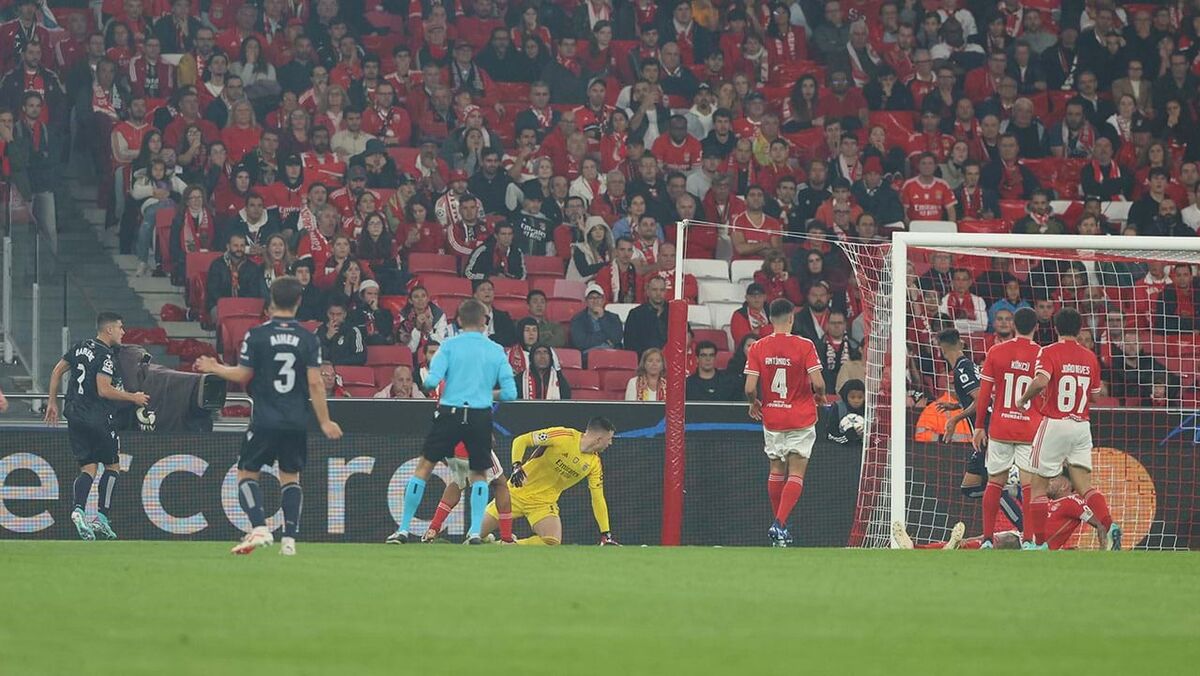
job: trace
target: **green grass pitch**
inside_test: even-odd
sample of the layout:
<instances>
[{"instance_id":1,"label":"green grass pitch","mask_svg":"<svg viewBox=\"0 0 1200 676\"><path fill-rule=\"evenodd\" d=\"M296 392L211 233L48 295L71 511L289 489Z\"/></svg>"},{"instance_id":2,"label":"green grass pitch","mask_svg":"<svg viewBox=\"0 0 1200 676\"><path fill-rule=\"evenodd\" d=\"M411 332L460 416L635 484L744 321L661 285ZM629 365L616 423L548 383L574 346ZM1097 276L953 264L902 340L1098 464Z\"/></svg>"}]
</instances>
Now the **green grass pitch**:
<instances>
[{"instance_id":1,"label":"green grass pitch","mask_svg":"<svg viewBox=\"0 0 1200 676\"><path fill-rule=\"evenodd\" d=\"M300 544L299 556L284 560L274 548L237 558L220 542L2 542L0 546L0 674L617 674L1155 674L1193 673L1200 656L1200 553L978 552L566 547L546 548Z\"/></svg>"}]
</instances>

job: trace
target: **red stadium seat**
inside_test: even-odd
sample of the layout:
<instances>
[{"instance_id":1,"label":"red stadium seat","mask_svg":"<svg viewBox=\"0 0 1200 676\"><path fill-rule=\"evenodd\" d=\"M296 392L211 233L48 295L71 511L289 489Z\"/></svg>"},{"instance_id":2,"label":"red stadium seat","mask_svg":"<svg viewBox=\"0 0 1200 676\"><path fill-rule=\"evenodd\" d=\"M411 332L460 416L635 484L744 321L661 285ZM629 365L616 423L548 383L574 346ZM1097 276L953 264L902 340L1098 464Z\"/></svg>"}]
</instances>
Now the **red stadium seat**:
<instances>
[{"instance_id":1,"label":"red stadium seat","mask_svg":"<svg viewBox=\"0 0 1200 676\"><path fill-rule=\"evenodd\" d=\"M494 286L496 298L512 298L524 301L527 296L529 289L528 281L499 277L490 279Z\"/></svg>"},{"instance_id":2,"label":"red stadium seat","mask_svg":"<svg viewBox=\"0 0 1200 676\"><path fill-rule=\"evenodd\" d=\"M495 307L506 312L511 315L514 321L525 317L529 315L528 306L524 299L508 298L496 298L493 303Z\"/></svg>"},{"instance_id":3,"label":"red stadium seat","mask_svg":"<svg viewBox=\"0 0 1200 676\"><path fill-rule=\"evenodd\" d=\"M1001 212L1000 216L1003 221L1010 226L1027 215L1026 202L1019 200L1000 200L1000 206Z\"/></svg>"},{"instance_id":4,"label":"red stadium seat","mask_svg":"<svg viewBox=\"0 0 1200 676\"><path fill-rule=\"evenodd\" d=\"M636 370L618 369L610 369L597 372L600 378L601 388L605 391L623 394L628 384L629 379L636 375Z\"/></svg>"},{"instance_id":5,"label":"red stadium seat","mask_svg":"<svg viewBox=\"0 0 1200 676\"><path fill-rule=\"evenodd\" d=\"M367 346L367 366L379 366L412 365L413 361L411 350L406 346L396 345Z\"/></svg>"},{"instance_id":6,"label":"red stadium seat","mask_svg":"<svg viewBox=\"0 0 1200 676\"><path fill-rule=\"evenodd\" d=\"M548 301L546 314L548 319L552 321L564 323L569 323L574 316L584 309L584 304L582 300L570 300L553 298Z\"/></svg>"},{"instance_id":7,"label":"red stadium seat","mask_svg":"<svg viewBox=\"0 0 1200 676\"><path fill-rule=\"evenodd\" d=\"M420 275L421 284L425 286L432 298L438 301L445 296L453 296L465 298L472 295L471 281L464 278L441 274Z\"/></svg>"},{"instance_id":8,"label":"red stadium seat","mask_svg":"<svg viewBox=\"0 0 1200 676\"><path fill-rule=\"evenodd\" d=\"M501 102L511 103L528 104L530 85L526 83L514 83L496 82L493 84L495 97ZM613 41L613 45L615 50L616 41Z\"/></svg>"},{"instance_id":9,"label":"red stadium seat","mask_svg":"<svg viewBox=\"0 0 1200 676\"><path fill-rule=\"evenodd\" d=\"M451 273L457 269L457 256L446 254L424 253L415 252L408 255L408 264L410 271L414 273Z\"/></svg>"},{"instance_id":10,"label":"red stadium seat","mask_svg":"<svg viewBox=\"0 0 1200 676\"><path fill-rule=\"evenodd\" d=\"M372 398L379 388L377 388L373 385L346 385L345 388L348 393L351 397L362 398Z\"/></svg>"},{"instance_id":11,"label":"red stadium seat","mask_svg":"<svg viewBox=\"0 0 1200 676\"><path fill-rule=\"evenodd\" d=\"M565 374L572 391L581 390L601 390L599 372L579 369L570 369L568 375L568 369L564 369L564 376Z\"/></svg>"},{"instance_id":12,"label":"red stadium seat","mask_svg":"<svg viewBox=\"0 0 1200 676\"><path fill-rule=\"evenodd\" d=\"M415 165L419 153L419 149L410 147L388 147L388 153L396 165L398 170L407 172Z\"/></svg>"},{"instance_id":13,"label":"red stadium seat","mask_svg":"<svg viewBox=\"0 0 1200 676\"><path fill-rule=\"evenodd\" d=\"M726 351L730 349L728 336L723 329L694 329L694 339L692 345L694 346L700 342L705 341L711 341L717 346L718 352L722 351Z\"/></svg>"},{"instance_id":14,"label":"red stadium seat","mask_svg":"<svg viewBox=\"0 0 1200 676\"><path fill-rule=\"evenodd\" d=\"M609 401L613 399L610 393L601 390L581 389L576 389L572 383L572 390L571 399L576 400Z\"/></svg>"},{"instance_id":15,"label":"red stadium seat","mask_svg":"<svg viewBox=\"0 0 1200 676\"><path fill-rule=\"evenodd\" d=\"M382 388L390 384L392 375L396 366L392 365L385 365L383 366L373 366L372 369L374 373L375 383L376 388Z\"/></svg>"},{"instance_id":16,"label":"red stadium seat","mask_svg":"<svg viewBox=\"0 0 1200 676\"><path fill-rule=\"evenodd\" d=\"M337 366L335 369L344 386L356 386L375 387L375 373L373 368L365 366Z\"/></svg>"},{"instance_id":17,"label":"red stadium seat","mask_svg":"<svg viewBox=\"0 0 1200 676\"><path fill-rule=\"evenodd\" d=\"M174 208L162 208L157 211L154 225L157 244L158 259L164 270L169 273L173 271L173 262L171 258L170 236L175 213Z\"/></svg>"},{"instance_id":18,"label":"red stadium seat","mask_svg":"<svg viewBox=\"0 0 1200 676\"><path fill-rule=\"evenodd\" d=\"M436 303L443 311L446 315L448 323L456 317L458 306L464 301L466 297L458 296L444 296L436 300Z\"/></svg>"},{"instance_id":19,"label":"red stadium seat","mask_svg":"<svg viewBox=\"0 0 1200 676\"><path fill-rule=\"evenodd\" d=\"M582 355L580 351L576 349L562 347L554 350L558 357L560 367L564 369L570 368L577 369L582 368Z\"/></svg>"},{"instance_id":20,"label":"red stadium seat","mask_svg":"<svg viewBox=\"0 0 1200 676\"><path fill-rule=\"evenodd\" d=\"M214 320L227 319L237 317L253 318L258 319L263 316L264 300L257 298L222 298L217 301Z\"/></svg>"},{"instance_id":21,"label":"red stadium seat","mask_svg":"<svg viewBox=\"0 0 1200 676\"><path fill-rule=\"evenodd\" d=\"M549 296L551 291L554 287L555 282L561 280L562 274L536 273L527 273L527 280L530 290L539 290L545 293Z\"/></svg>"},{"instance_id":22,"label":"red stadium seat","mask_svg":"<svg viewBox=\"0 0 1200 676\"><path fill-rule=\"evenodd\" d=\"M638 357L636 352L626 350L594 349L587 354L587 367L594 370L615 369L636 370L638 365Z\"/></svg>"},{"instance_id":23,"label":"red stadium seat","mask_svg":"<svg viewBox=\"0 0 1200 676\"><path fill-rule=\"evenodd\" d=\"M548 295L552 298L579 300L583 299L586 288L586 282L580 280L562 279L554 282L552 292Z\"/></svg>"},{"instance_id":24,"label":"red stadium seat","mask_svg":"<svg viewBox=\"0 0 1200 676\"><path fill-rule=\"evenodd\" d=\"M562 258L555 256L533 256L531 255L524 258L526 272L530 274L537 274L554 275L560 278L564 275L564 268Z\"/></svg>"},{"instance_id":25,"label":"red stadium seat","mask_svg":"<svg viewBox=\"0 0 1200 676\"><path fill-rule=\"evenodd\" d=\"M310 332L315 333L318 329L321 323L314 320L302 321L300 325Z\"/></svg>"},{"instance_id":26,"label":"red stadium seat","mask_svg":"<svg viewBox=\"0 0 1200 676\"><path fill-rule=\"evenodd\" d=\"M716 359L716 368L719 370L724 371L727 367L732 357L732 352L718 352Z\"/></svg>"},{"instance_id":27,"label":"red stadium seat","mask_svg":"<svg viewBox=\"0 0 1200 676\"><path fill-rule=\"evenodd\" d=\"M402 296L388 295L380 297L380 306L390 311L394 317L398 317L399 314L407 304L407 296Z\"/></svg>"},{"instance_id":28,"label":"red stadium seat","mask_svg":"<svg viewBox=\"0 0 1200 676\"><path fill-rule=\"evenodd\" d=\"M223 360L226 364L235 364L242 341L249 329L261 323L260 318L234 317L223 321L219 325L218 339L222 348Z\"/></svg>"}]
</instances>

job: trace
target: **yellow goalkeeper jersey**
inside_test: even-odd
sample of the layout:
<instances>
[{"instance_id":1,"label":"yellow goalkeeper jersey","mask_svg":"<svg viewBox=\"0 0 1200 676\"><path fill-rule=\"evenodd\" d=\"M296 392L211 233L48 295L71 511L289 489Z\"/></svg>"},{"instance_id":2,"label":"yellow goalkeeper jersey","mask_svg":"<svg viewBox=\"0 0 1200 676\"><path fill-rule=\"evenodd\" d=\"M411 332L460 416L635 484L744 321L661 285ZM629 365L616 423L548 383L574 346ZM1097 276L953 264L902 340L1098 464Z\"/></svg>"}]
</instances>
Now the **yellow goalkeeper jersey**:
<instances>
[{"instance_id":1,"label":"yellow goalkeeper jersey","mask_svg":"<svg viewBox=\"0 0 1200 676\"><path fill-rule=\"evenodd\" d=\"M562 427L551 427L518 436L512 441L512 463L522 462L527 477L522 487L511 487L513 501L525 504L536 503L555 503L564 491L587 477L594 516L601 532L610 531L608 511L603 489L603 472L600 456L580 451L580 440L584 433L574 429Z\"/></svg>"}]
</instances>

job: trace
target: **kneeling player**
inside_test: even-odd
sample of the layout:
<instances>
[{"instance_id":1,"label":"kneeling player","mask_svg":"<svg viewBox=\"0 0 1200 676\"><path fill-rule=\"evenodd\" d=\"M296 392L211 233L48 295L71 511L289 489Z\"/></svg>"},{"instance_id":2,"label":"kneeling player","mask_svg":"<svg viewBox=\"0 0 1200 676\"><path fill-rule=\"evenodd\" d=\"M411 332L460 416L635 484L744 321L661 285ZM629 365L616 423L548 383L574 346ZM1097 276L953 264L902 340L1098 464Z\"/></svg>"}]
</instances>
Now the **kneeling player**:
<instances>
[{"instance_id":1,"label":"kneeling player","mask_svg":"<svg viewBox=\"0 0 1200 676\"><path fill-rule=\"evenodd\" d=\"M341 438L342 432L338 424L330 419L320 369L321 360L319 339L294 318L304 289L295 277L286 276L275 279L270 288L270 320L249 330L241 346L238 366L222 365L209 356L196 360L196 371L213 374L225 380L245 385L253 401L252 416L241 450L238 465L238 499L253 528L231 551L235 554L251 554L256 548L273 545L274 539L266 524L263 493L258 481L262 467L278 463L281 503L285 523L280 554L294 555L303 497L299 478L307 457L307 429L314 412L324 435L330 439Z\"/></svg>"},{"instance_id":2,"label":"kneeling player","mask_svg":"<svg viewBox=\"0 0 1200 676\"><path fill-rule=\"evenodd\" d=\"M600 545L617 545L610 531L608 510L603 490L603 470L599 455L611 445L615 431L613 424L604 417L590 419L584 432L564 427L553 427L535 431L516 437L512 445L511 507L513 517L526 519L534 533L532 537L516 540L519 545L559 545L562 540L562 525L558 513L557 501L562 492L587 477L594 517L601 533ZM482 533L490 533L497 527L499 516L497 505L495 501L487 507Z\"/></svg>"},{"instance_id":3,"label":"kneeling player","mask_svg":"<svg viewBox=\"0 0 1200 676\"><path fill-rule=\"evenodd\" d=\"M455 456L445 461L450 474L450 480L445 487L434 516L421 542L431 542L435 540L442 529L445 520L460 501L462 493L470 484L468 455L464 444L460 443L455 449ZM493 450L492 457L492 467L484 474L494 492L499 519L500 541L512 544L512 529L511 498L501 464Z\"/></svg>"},{"instance_id":4,"label":"kneeling player","mask_svg":"<svg viewBox=\"0 0 1200 676\"><path fill-rule=\"evenodd\" d=\"M793 541L786 525L791 512L801 496L806 469L816 438L817 407L824 405L825 383L821 365L812 342L806 338L791 334L794 307L789 300L781 298L772 301L768 310L774 333L753 344L747 352L745 394L750 404L749 416L762 421L766 453L770 461L768 492L775 518L767 533L774 546L786 547ZM760 401L759 394L760 379L765 386Z\"/></svg>"}]
</instances>

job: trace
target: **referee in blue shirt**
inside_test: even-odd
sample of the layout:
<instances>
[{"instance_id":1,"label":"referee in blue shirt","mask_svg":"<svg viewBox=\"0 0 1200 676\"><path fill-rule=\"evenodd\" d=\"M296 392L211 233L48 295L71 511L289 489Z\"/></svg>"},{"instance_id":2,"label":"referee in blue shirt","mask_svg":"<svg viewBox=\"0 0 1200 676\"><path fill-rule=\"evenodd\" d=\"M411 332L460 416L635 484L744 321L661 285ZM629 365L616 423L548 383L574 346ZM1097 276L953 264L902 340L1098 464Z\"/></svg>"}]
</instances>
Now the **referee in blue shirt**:
<instances>
[{"instance_id":1,"label":"referee in blue shirt","mask_svg":"<svg viewBox=\"0 0 1200 676\"><path fill-rule=\"evenodd\" d=\"M400 544L408 542L410 524L422 500L427 480L437 462L453 457L455 448L461 441L468 451L471 482L471 524L467 540L472 544L479 544L484 511L488 502L488 483L484 473L492 467L492 411L493 391L499 386L499 400L510 401L517 397L514 375L503 348L486 336L487 309L479 300L469 299L460 305L456 317L462 333L444 342L430 364L429 373L423 384L425 390L433 390L445 380L445 387L416 469L405 490L402 519L397 531L387 539L387 543Z\"/></svg>"}]
</instances>

